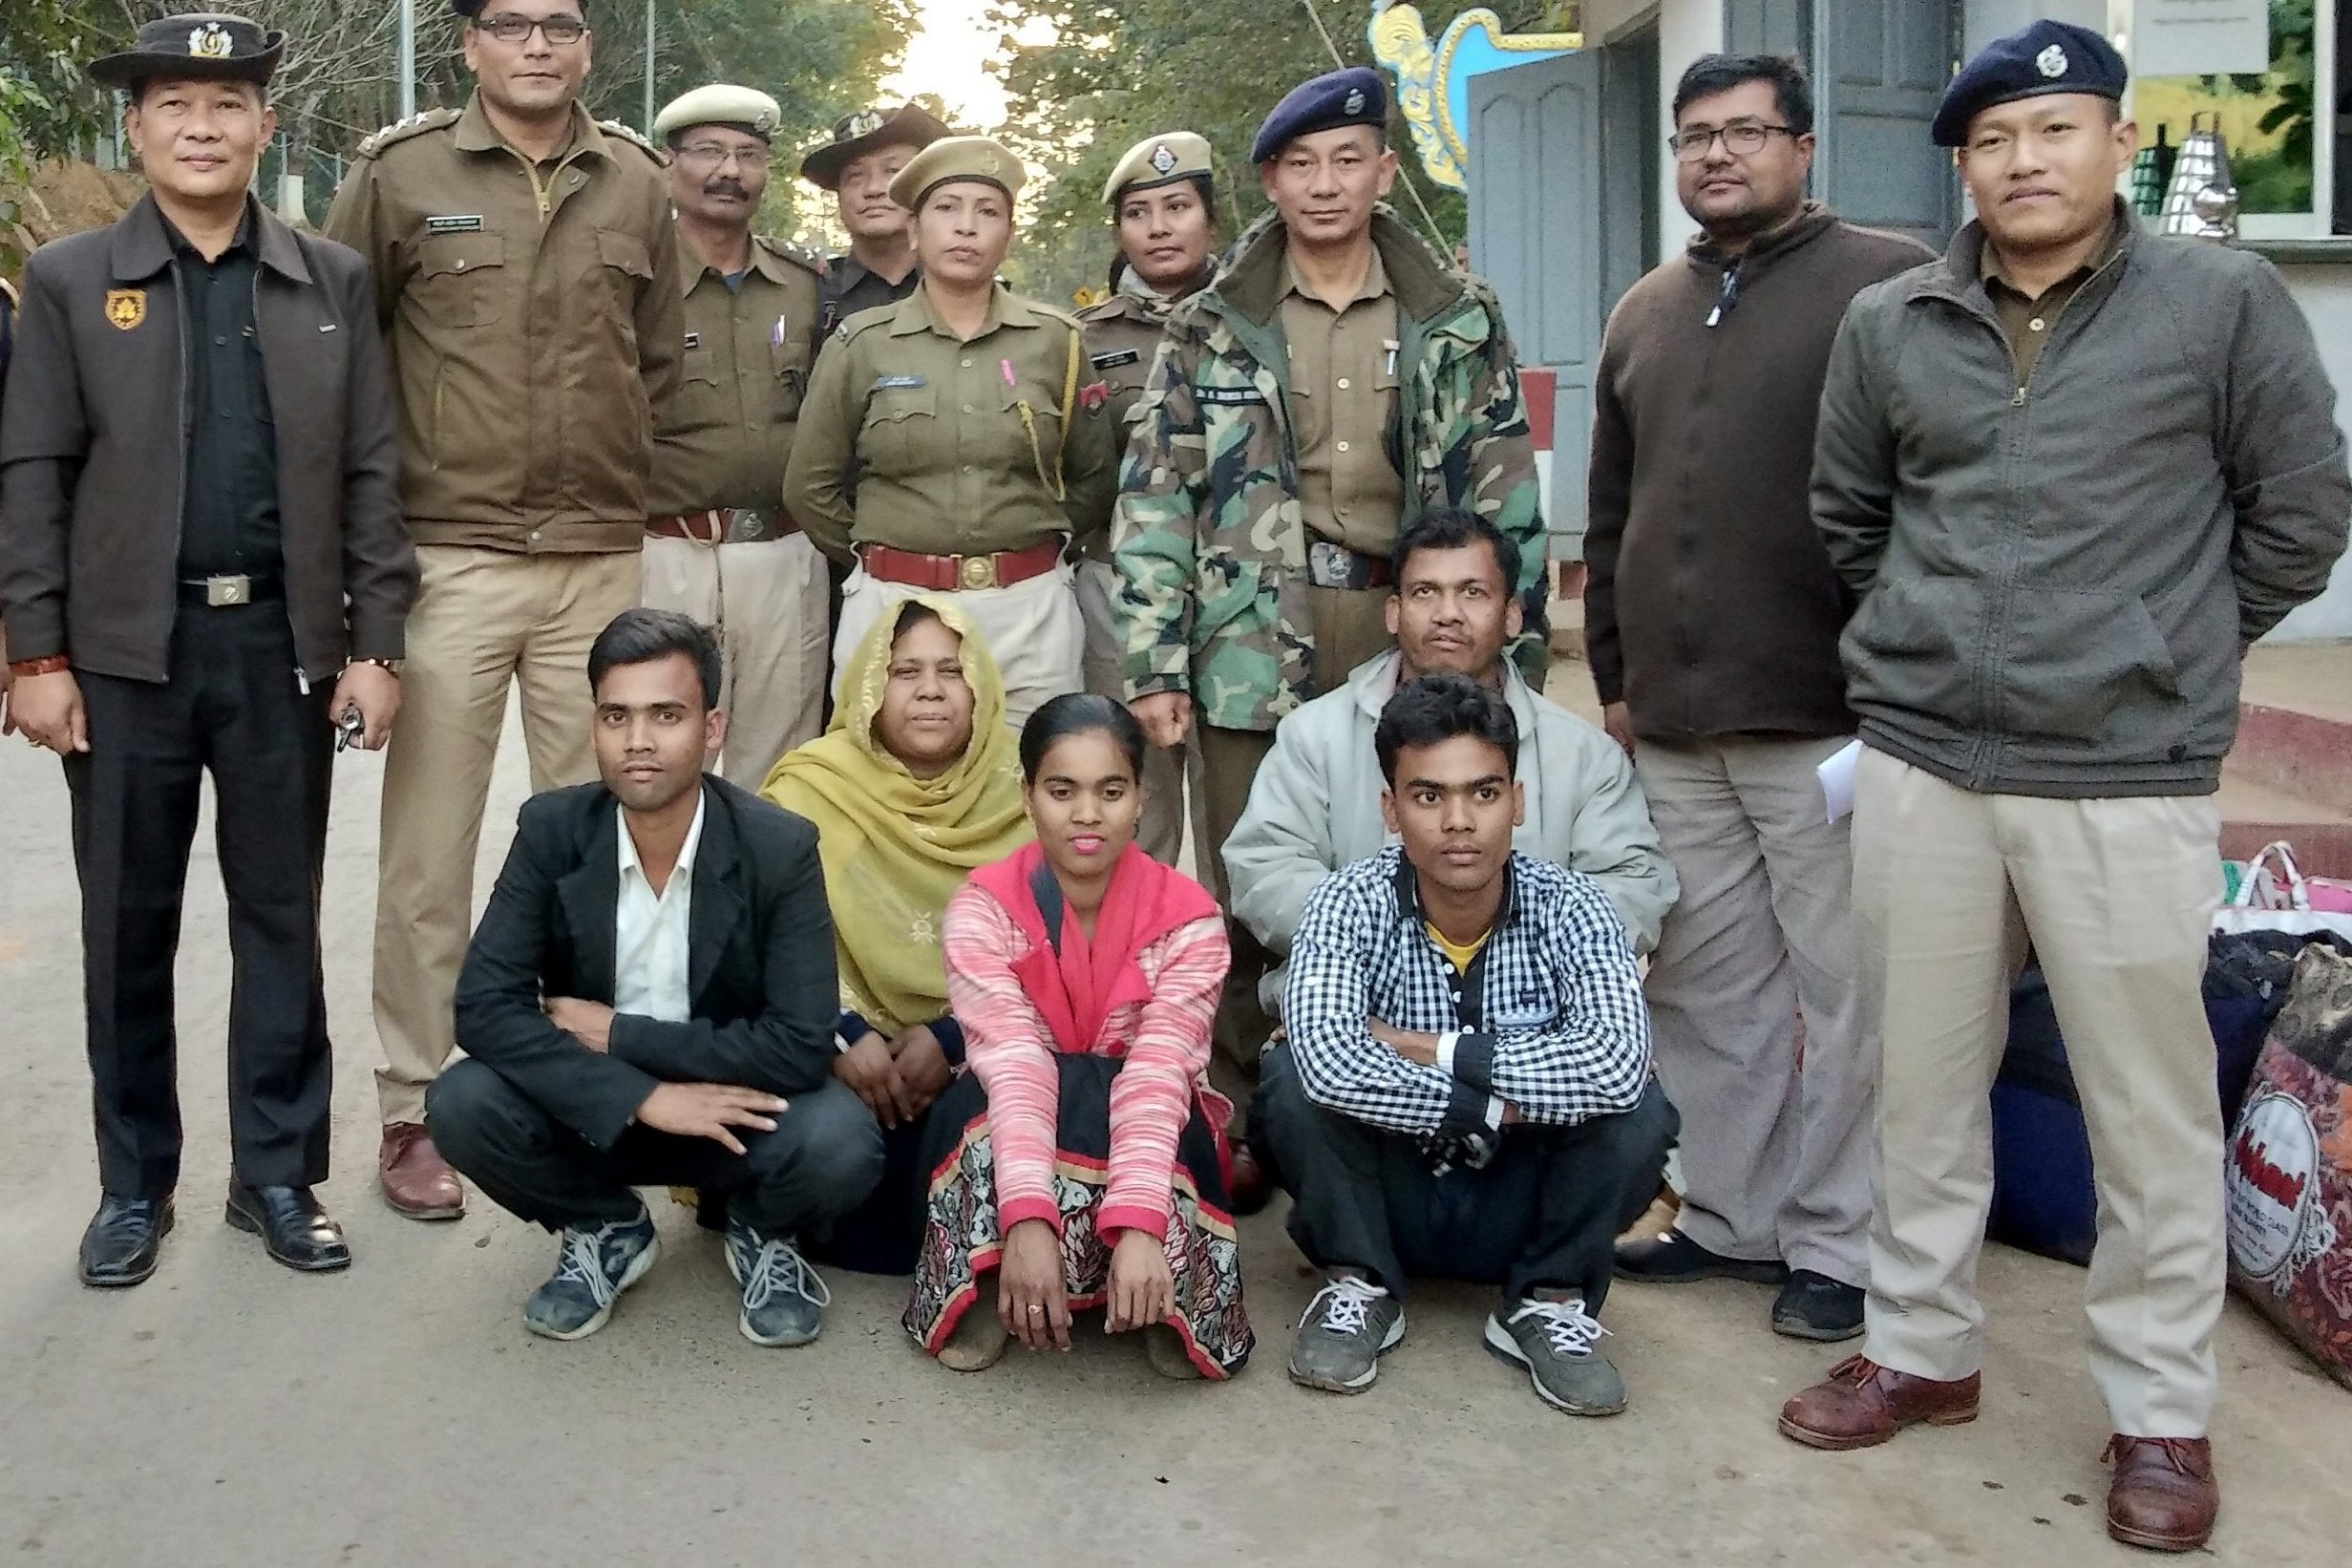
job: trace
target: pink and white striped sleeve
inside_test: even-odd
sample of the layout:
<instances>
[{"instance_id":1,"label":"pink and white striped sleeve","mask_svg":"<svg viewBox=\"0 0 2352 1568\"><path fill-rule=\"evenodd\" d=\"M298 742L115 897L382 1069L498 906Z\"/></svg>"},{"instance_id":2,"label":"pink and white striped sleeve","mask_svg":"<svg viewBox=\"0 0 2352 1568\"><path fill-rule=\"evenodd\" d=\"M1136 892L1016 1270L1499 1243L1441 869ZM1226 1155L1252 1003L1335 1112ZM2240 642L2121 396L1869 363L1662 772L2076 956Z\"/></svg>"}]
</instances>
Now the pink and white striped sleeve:
<instances>
[{"instance_id":1,"label":"pink and white striped sleeve","mask_svg":"<svg viewBox=\"0 0 2352 1568\"><path fill-rule=\"evenodd\" d=\"M1154 978L1152 998L1142 1006L1135 1034L1110 1091L1109 1183L1096 1227L1108 1243L1127 1229L1140 1229L1163 1240L1173 1204L1173 1179L1179 1137L1190 1116L1197 1077L1208 1064L1213 1022L1232 955L1221 918L1209 916L1173 930L1140 955L1139 964Z\"/></svg>"},{"instance_id":2,"label":"pink and white striped sleeve","mask_svg":"<svg viewBox=\"0 0 2352 1568\"><path fill-rule=\"evenodd\" d=\"M1047 1028L1010 968L1028 950L1029 943L1002 905L982 888L968 884L954 894L944 912L942 934L950 1007L965 1033L966 1061L986 1093L1001 1235L1025 1219L1042 1219L1062 1229L1053 1174L1060 1076Z\"/></svg>"}]
</instances>

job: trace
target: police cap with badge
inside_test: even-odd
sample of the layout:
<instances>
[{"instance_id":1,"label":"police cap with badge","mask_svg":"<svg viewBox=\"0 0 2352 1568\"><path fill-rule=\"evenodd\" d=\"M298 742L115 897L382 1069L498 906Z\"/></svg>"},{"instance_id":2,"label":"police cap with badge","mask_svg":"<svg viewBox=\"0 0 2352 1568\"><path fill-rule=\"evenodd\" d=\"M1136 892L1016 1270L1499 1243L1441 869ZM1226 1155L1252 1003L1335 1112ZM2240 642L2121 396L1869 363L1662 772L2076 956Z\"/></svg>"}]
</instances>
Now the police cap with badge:
<instances>
[{"instance_id":1,"label":"police cap with badge","mask_svg":"<svg viewBox=\"0 0 2352 1568\"><path fill-rule=\"evenodd\" d=\"M88 74L101 84L127 89L142 81L198 78L244 81L265 87L277 67L288 41L285 31L267 30L244 16L216 12L195 12L160 18L140 25L133 49L99 57L87 67Z\"/></svg>"},{"instance_id":2,"label":"police cap with badge","mask_svg":"<svg viewBox=\"0 0 2352 1568\"><path fill-rule=\"evenodd\" d=\"M985 136L945 137L926 146L894 178L888 194L893 202L913 212L930 192L942 184L959 181L978 181L995 185L1009 198L1018 197L1027 176L1022 162L1003 144Z\"/></svg>"},{"instance_id":3,"label":"police cap with badge","mask_svg":"<svg viewBox=\"0 0 2352 1568\"><path fill-rule=\"evenodd\" d=\"M1250 162L1261 164L1274 158L1290 142L1302 137L1334 129L1362 125L1385 130L1388 116L1388 94L1380 73L1369 67L1358 67L1330 72L1302 84L1285 95L1264 120L1252 144Z\"/></svg>"},{"instance_id":4,"label":"police cap with badge","mask_svg":"<svg viewBox=\"0 0 2352 1568\"><path fill-rule=\"evenodd\" d=\"M652 133L656 139L674 145L681 133L706 125L736 131L771 143L780 122L780 106L771 95L752 88L730 84L712 84L688 91L662 109L653 120Z\"/></svg>"},{"instance_id":5,"label":"police cap with badge","mask_svg":"<svg viewBox=\"0 0 2352 1568\"><path fill-rule=\"evenodd\" d=\"M1930 127L1934 144L1946 147L1963 146L1972 118L1984 109L2035 96L2063 94L2094 95L2120 102L2128 80L2127 64L2108 40L2089 29L2043 19L1988 45L1956 74L1947 88Z\"/></svg>"},{"instance_id":6,"label":"police cap with badge","mask_svg":"<svg viewBox=\"0 0 2352 1568\"><path fill-rule=\"evenodd\" d=\"M949 127L918 106L910 103L894 111L861 110L837 121L830 141L808 154L800 167L800 177L822 189L837 191L842 172L852 160L891 144L922 148L949 135Z\"/></svg>"},{"instance_id":7,"label":"police cap with badge","mask_svg":"<svg viewBox=\"0 0 2352 1568\"><path fill-rule=\"evenodd\" d=\"M1212 150L1207 140L1195 133L1178 131L1146 138L1128 150L1117 162L1105 184L1103 199L1107 205L1116 206L1128 195L1187 180L1207 180L1213 177Z\"/></svg>"}]
</instances>

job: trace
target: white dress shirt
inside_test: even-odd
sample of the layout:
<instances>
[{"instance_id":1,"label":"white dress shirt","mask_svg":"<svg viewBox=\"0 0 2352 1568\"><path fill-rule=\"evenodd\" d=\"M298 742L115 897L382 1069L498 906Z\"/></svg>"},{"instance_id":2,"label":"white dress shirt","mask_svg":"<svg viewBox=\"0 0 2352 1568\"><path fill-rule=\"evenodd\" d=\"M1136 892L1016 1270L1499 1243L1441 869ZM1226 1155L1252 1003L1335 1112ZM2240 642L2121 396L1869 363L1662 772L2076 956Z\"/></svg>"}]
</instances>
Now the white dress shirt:
<instances>
[{"instance_id":1,"label":"white dress shirt","mask_svg":"<svg viewBox=\"0 0 2352 1568\"><path fill-rule=\"evenodd\" d=\"M641 863L625 811L618 807L619 892L616 908L616 964L613 1006L616 1013L645 1016L666 1022L687 1022L690 1015L689 963L689 923L692 876L708 799L700 799L674 867L661 894L655 894Z\"/></svg>"}]
</instances>

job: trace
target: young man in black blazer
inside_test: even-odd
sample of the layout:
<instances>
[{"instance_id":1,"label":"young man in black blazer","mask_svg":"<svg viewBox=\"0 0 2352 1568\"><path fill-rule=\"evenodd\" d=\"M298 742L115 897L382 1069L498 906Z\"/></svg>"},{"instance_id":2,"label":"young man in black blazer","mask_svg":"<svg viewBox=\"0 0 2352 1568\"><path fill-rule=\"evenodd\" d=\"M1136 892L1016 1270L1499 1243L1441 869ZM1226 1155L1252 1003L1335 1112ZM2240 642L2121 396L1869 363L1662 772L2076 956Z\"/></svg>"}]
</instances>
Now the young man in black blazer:
<instances>
[{"instance_id":1,"label":"young man in black blazer","mask_svg":"<svg viewBox=\"0 0 2352 1568\"><path fill-rule=\"evenodd\" d=\"M883 1150L871 1112L832 1076L837 999L833 931L812 824L703 772L724 738L719 648L709 630L674 612L632 608L612 621L589 654L599 783L548 792L525 803L509 857L468 952L456 995L456 1037L468 1058L438 1078L427 1095L427 1122L443 1155L502 1207L562 1234L558 1268L525 1306L525 1325L545 1337L573 1341L595 1331L659 1253L655 1227L635 1186L682 1183L727 1197L727 1261L742 1290L741 1332L760 1346L800 1345L816 1338L826 1289L795 1247L797 1234L854 1210L879 1178Z\"/></svg>"}]
</instances>

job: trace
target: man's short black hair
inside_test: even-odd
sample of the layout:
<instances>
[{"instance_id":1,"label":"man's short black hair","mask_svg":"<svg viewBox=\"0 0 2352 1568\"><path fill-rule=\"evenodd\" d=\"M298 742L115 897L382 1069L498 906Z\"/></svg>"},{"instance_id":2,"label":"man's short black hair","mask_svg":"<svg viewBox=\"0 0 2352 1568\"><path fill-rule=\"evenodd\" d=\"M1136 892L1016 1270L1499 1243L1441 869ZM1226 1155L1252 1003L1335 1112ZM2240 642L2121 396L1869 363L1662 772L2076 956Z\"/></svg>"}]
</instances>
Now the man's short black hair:
<instances>
[{"instance_id":1,"label":"man's short black hair","mask_svg":"<svg viewBox=\"0 0 2352 1568\"><path fill-rule=\"evenodd\" d=\"M1503 752L1507 773L1515 777L1520 738L1515 717L1502 697L1466 675L1448 673L1423 676L1403 685L1385 706L1374 731L1375 752L1385 781L1394 789L1398 755L1403 749L1435 745L1456 737L1469 736L1488 742Z\"/></svg>"},{"instance_id":2,"label":"man's short black hair","mask_svg":"<svg viewBox=\"0 0 2352 1568\"><path fill-rule=\"evenodd\" d=\"M1393 577L1401 589L1409 558L1419 551L1458 549L1481 542L1488 544L1501 573L1503 591L1507 597L1515 591L1523 560L1517 542L1500 530L1492 520L1466 509L1448 506L1429 509L1402 531L1392 556Z\"/></svg>"},{"instance_id":3,"label":"man's short black hair","mask_svg":"<svg viewBox=\"0 0 2352 1568\"><path fill-rule=\"evenodd\" d=\"M684 654L695 667L703 692L706 711L718 708L722 680L722 661L719 644L710 629L680 612L638 606L622 612L600 633L591 648L586 668L593 695L606 673L616 667L652 663L676 654Z\"/></svg>"},{"instance_id":4,"label":"man's short black hair","mask_svg":"<svg viewBox=\"0 0 2352 1568\"><path fill-rule=\"evenodd\" d=\"M1676 124L1689 103L1724 93L1751 81L1767 81L1773 87L1778 114L1793 134L1804 135L1814 129L1814 107L1808 74L1796 54L1784 53L1748 55L1707 54L1693 62L1681 76L1672 100L1671 118Z\"/></svg>"}]
</instances>

